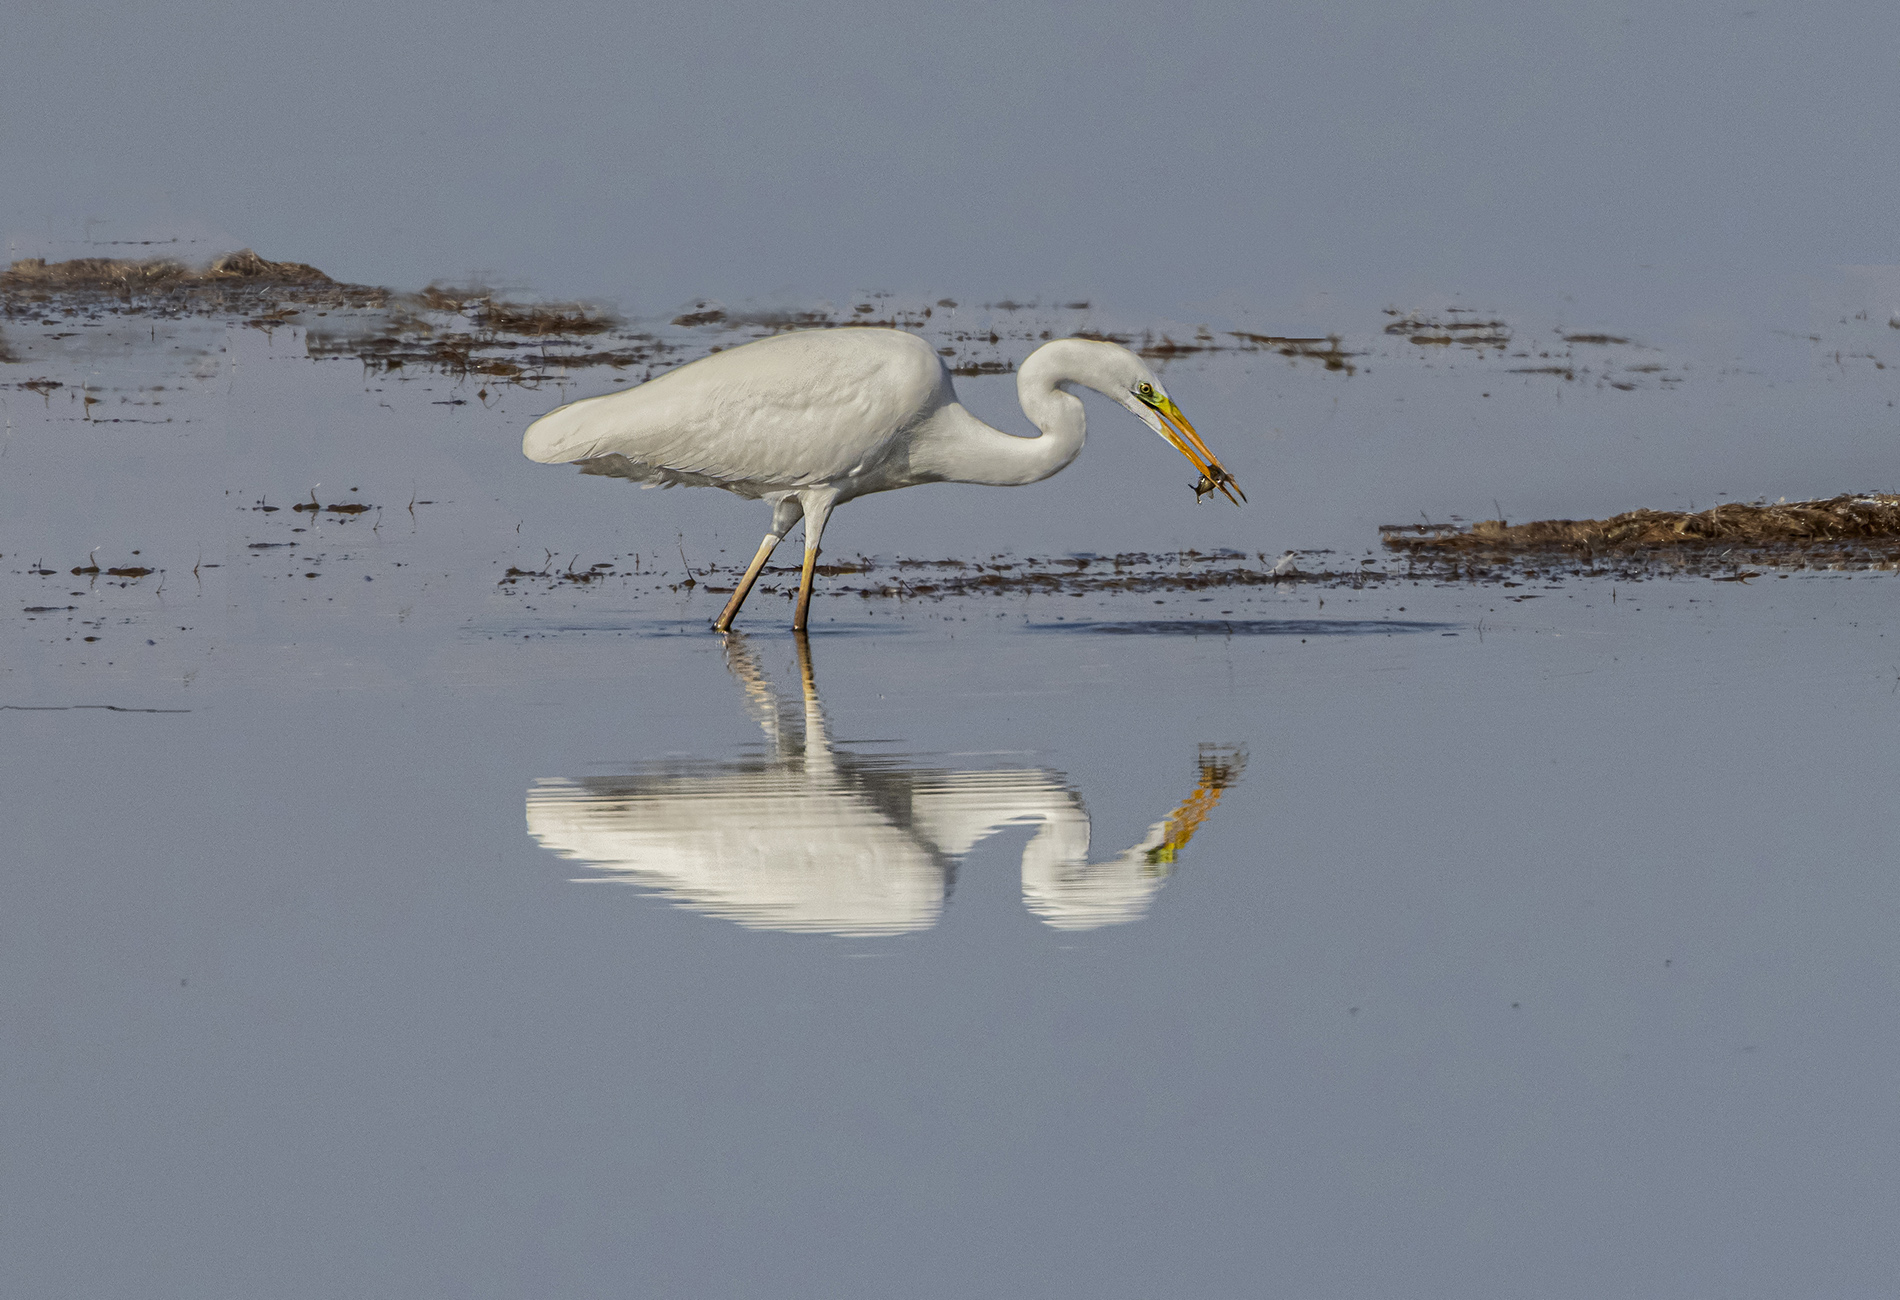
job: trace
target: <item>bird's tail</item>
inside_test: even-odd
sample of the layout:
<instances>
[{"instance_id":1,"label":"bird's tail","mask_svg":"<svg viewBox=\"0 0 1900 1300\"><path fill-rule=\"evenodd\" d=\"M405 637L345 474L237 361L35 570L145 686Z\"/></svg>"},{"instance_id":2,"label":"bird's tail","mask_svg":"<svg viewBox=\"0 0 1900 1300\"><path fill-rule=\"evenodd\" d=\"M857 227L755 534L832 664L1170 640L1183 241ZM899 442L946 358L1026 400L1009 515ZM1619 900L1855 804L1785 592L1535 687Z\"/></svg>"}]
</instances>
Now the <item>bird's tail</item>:
<instances>
[{"instance_id":1,"label":"bird's tail","mask_svg":"<svg viewBox=\"0 0 1900 1300\"><path fill-rule=\"evenodd\" d=\"M579 401L560 407L532 422L525 431L522 446L523 452L529 459L543 463L567 463L586 458L593 454L596 436L590 429L588 401Z\"/></svg>"}]
</instances>

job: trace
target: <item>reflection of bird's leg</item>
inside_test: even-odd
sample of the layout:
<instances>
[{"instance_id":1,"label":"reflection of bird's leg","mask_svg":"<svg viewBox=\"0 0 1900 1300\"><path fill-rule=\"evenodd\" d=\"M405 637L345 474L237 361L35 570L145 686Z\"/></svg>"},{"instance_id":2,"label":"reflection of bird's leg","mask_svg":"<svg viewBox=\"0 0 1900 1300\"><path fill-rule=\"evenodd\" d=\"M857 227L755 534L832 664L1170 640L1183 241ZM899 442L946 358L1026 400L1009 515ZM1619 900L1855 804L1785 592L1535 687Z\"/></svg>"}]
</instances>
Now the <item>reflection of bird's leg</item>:
<instances>
[{"instance_id":1,"label":"reflection of bird's leg","mask_svg":"<svg viewBox=\"0 0 1900 1300\"><path fill-rule=\"evenodd\" d=\"M829 772L832 758L825 716L815 680L808 637L801 628L794 633L800 668L805 712L805 756L808 772L822 770Z\"/></svg>"},{"instance_id":2,"label":"reflection of bird's leg","mask_svg":"<svg viewBox=\"0 0 1900 1300\"><path fill-rule=\"evenodd\" d=\"M750 710L773 746L775 757L784 758L786 747L781 728L782 706L768 679L750 649L745 637L738 633L727 633L725 641L727 666L746 694Z\"/></svg>"},{"instance_id":3,"label":"reflection of bird's leg","mask_svg":"<svg viewBox=\"0 0 1900 1300\"><path fill-rule=\"evenodd\" d=\"M795 633L794 640L798 658L804 695L808 702L816 700L818 695L815 679L808 636L802 630Z\"/></svg>"},{"instance_id":4,"label":"reflection of bird's leg","mask_svg":"<svg viewBox=\"0 0 1900 1300\"><path fill-rule=\"evenodd\" d=\"M804 509L806 550L802 569L800 589L793 626L795 631L805 631L808 624L808 612L821 536L836 498L835 492L828 490L815 490L801 495Z\"/></svg>"},{"instance_id":5,"label":"reflection of bird's leg","mask_svg":"<svg viewBox=\"0 0 1900 1300\"><path fill-rule=\"evenodd\" d=\"M736 587L731 598L714 624L716 630L723 632L728 630L766 563L776 547L803 512L797 497L786 497L775 503L772 526L743 577Z\"/></svg>"}]
</instances>

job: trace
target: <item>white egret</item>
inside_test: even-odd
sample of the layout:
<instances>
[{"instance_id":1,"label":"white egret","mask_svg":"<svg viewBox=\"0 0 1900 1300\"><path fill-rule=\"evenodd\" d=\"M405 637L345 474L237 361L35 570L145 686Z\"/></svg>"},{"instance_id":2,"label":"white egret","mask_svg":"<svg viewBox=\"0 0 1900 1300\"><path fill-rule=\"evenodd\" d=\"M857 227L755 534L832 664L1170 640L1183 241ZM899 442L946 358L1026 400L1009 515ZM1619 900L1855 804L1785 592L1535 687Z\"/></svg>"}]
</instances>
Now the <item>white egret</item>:
<instances>
[{"instance_id":1,"label":"white egret","mask_svg":"<svg viewBox=\"0 0 1900 1300\"><path fill-rule=\"evenodd\" d=\"M626 478L648 486L713 486L772 504L772 525L714 627L726 631L778 543L801 517L805 520L805 555L793 628L805 629L820 541L832 510L846 501L874 492L934 482L1022 486L1049 477L1073 462L1085 442L1085 413L1073 387L1091 388L1126 408L1186 456L1200 472L1196 498L1218 489L1238 506L1244 496L1140 357L1113 343L1075 338L1048 342L1025 359L1017 375L1019 402L1041 436L1015 437L975 419L957 402L949 371L925 339L890 329L848 328L784 333L705 357L630 389L565 405L531 423L523 438L524 454L542 463L577 463L584 472Z\"/></svg>"}]
</instances>

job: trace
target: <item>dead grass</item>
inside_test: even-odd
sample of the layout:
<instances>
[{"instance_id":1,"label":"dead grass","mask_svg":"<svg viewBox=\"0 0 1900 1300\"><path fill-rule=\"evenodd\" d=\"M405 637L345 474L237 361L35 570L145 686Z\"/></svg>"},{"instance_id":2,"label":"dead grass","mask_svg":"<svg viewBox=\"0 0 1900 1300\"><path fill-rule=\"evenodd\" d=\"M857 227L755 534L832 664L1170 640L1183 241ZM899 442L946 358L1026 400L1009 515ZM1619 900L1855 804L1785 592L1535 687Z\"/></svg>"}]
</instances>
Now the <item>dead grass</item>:
<instances>
[{"instance_id":1,"label":"dead grass","mask_svg":"<svg viewBox=\"0 0 1900 1300\"><path fill-rule=\"evenodd\" d=\"M416 296L417 304L427 310L462 315L487 334L532 338L593 335L610 331L622 323L617 317L593 303L520 303L497 297L492 290L479 286L456 289L433 284Z\"/></svg>"},{"instance_id":2,"label":"dead grass","mask_svg":"<svg viewBox=\"0 0 1900 1300\"><path fill-rule=\"evenodd\" d=\"M793 329L877 327L927 332L954 375L1002 376L1014 373L1021 354L1057 336L1102 337L1130 346L1157 366L1206 354L1275 352L1295 363L1315 361L1326 370L1352 376L1357 368L1338 337L1297 337L1185 327L1172 333L1100 334L1084 321L1034 317L1038 304L1002 300L982 307L996 315L956 329L941 317L959 306L950 298L905 306L880 293L845 307L730 308L706 299L673 318L671 334L635 331L613 313L593 303L516 301L484 285L433 284L416 294L343 282L308 264L272 261L242 249L197 266L172 258L80 258L63 262L22 259L0 274L0 316L47 326L111 315L139 315L166 319L226 315L259 331L298 330L310 357L352 359L381 371L417 370L531 386L551 377L597 367L634 371L636 381L723 348ZM0 362L22 357L0 336ZM1087 311L1088 303L1063 303L1063 312Z\"/></svg>"},{"instance_id":3,"label":"dead grass","mask_svg":"<svg viewBox=\"0 0 1900 1300\"><path fill-rule=\"evenodd\" d=\"M1900 567L1900 494L1844 494L1830 499L1773 503L1729 503L1695 512L1640 509L1600 520L1547 520L1515 525L1492 519L1466 527L1430 524L1386 526L1380 529L1383 546L1438 575L1482 582L1542 564L1585 576L1600 571L1633 578L1658 569L1734 578L1748 567L1890 569Z\"/></svg>"},{"instance_id":4,"label":"dead grass","mask_svg":"<svg viewBox=\"0 0 1900 1300\"><path fill-rule=\"evenodd\" d=\"M270 261L247 249L221 255L202 267L167 258L138 259L84 258L52 263L39 258L16 260L0 277L0 309L8 315L85 312L91 310L168 315L203 312L249 313L292 305L334 307L378 306L389 298L387 289L338 282L315 267L300 263Z\"/></svg>"},{"instance_id":5,"label":"dead grass","mask_svg":"<svg viewBox=\"0 0 1900 1300\"><path fill-rule=\"evenodd\" d=\"M301 263L268 261L247 249L220 256L204 267L195 268L173 259L130 259L84 258L50 264L39 258L17 260L0 277L0 292L39 290L51 292L95 291L118 293L133 290L151 290L177 286L196 287L239 283L287 287L334 286L338 283L317 268Z\"/></svg>"},{"instance_id":6,"label":"dead grass","mask_svg":"<svg viewBox=\"0 0 1900 1300\"><path fill-rule=\"evenodd\" d=\"M1416 551L1471 551L1576 549L1597 550L1724 544L1756 546L1797 545L1853 539L1900 539L1900 495L1845 494L1830 499L1789 503L1728 503L1695 513L1639 509L1602 520L1552 520L1513 525L1496 520L1482 521L1463 531L1445 531L1426 525L1382 529L1387 547Z\"/></svg>"}]
</instances>

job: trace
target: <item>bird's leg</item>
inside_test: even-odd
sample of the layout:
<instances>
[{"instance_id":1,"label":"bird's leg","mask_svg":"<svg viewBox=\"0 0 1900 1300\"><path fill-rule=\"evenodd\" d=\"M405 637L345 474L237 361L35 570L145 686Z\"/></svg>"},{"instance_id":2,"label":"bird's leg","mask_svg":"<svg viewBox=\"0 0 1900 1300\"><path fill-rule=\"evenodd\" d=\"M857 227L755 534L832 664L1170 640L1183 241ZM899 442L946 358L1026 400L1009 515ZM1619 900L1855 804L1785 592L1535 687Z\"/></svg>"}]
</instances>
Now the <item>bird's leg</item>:
<instances>
[{"instance_id":1,"label":"bird's leg","mask_svg":"<svg viewBox=\"0 0 1900 1300\"><path fill-rule=\"evenodd\" d=\"M823 498L804 501L806 550L801 575L801 582L793 626L795 632L804 632L808 625L808 614L821 538L834 498L827 492Z\"/></svg>"},{"instance_id":2,"label":"bird's leg","mask_svg":"<svg viewBox=\"0 0 1900 1300\"><path fill-rule=\"evenodd\" d=\"M796 498L787 498L775 504L772 529L764 538L758 551L714 625L715 630L722 632L728 631L742 604L750 592L767 561L785 534L801 515L802 508Z\"/></svg>"},{"instance_id":3,"label":"bird's leg","mask_svg":"<svg viewBox=\"0 0 1900 1300\"><path fill-rule=\"evenodd\" d=\"M793 626L795 632L806 632L808 625L808 611L812 592L815 568L819 552L813 547L806 550L802 570L800 587Z\"/></svg>"},{"instance_id":4,"label":"bird's leg","mask_svg":"<svg viewBox=\"0 0 1900 1300\"><path fill-rule=\"evenodd\" d=\"M769 533L764 539L748 569L736 587L733 594L714 624L714 628L722 633L729 630L733 620L781 538Z\"/></svg>"}]
</instances>

